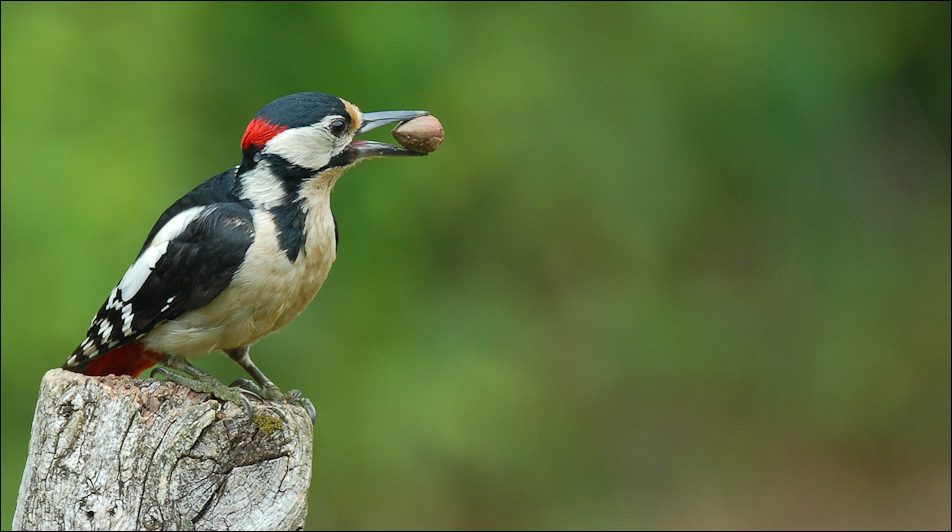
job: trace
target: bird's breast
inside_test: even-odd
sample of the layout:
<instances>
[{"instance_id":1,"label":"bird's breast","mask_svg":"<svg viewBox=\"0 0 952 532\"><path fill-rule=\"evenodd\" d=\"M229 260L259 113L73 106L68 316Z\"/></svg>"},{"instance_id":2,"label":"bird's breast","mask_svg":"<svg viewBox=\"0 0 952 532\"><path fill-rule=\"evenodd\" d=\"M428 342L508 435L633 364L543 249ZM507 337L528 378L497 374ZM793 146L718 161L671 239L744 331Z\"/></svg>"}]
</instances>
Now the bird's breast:
<instances>
[{"instance_id":1,"label":"bird's breast","mask_svg":"<svg viewBox=\"0 0 952 532\"><path fill-rule=\"evenodd\" d=\"M254 216L256 228L262 227L247 254L245 263L236 274L233 287L243 286L245 296L240 298L245 306L252 311L251 321L260 325L256 334L266 335L286 325L300 314L312 300L326 279L336 256L334 221L328 209L315 210L311 209L305 213L303 228L293 230L303 230L303 242L292 260L280 245L280 230L289 230L276 223L273 214L266 211L256 212Z\"/></svg>"},{"instance_id":2,"label":"bird's breast","mask_svg":"<svg viewBox=\"0 0 952 532\"><path fill-rule=\"evenodd\" d=\"M327 202L306 202L303 207L304 223L297 226L303 241L292 261L282 244L281 231L296 230L283 225L271 210L252 209L255 237L232 282L216 299L204 307L187 313L156 328L145 341L157 350L185 357L201 356L215 349L228 349L250 345L285 326L298 316L312 300L326 279L336 256L336 238L335 223Z\"/></svg>"}]
</instances>

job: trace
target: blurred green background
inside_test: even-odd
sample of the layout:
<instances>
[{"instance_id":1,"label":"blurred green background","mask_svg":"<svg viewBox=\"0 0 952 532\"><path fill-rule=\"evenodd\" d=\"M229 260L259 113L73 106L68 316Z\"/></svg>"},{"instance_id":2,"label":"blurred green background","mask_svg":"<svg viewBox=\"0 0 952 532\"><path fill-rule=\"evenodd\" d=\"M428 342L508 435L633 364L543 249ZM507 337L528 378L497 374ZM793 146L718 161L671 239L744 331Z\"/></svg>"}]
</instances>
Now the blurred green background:
<instances>
[{"instance_id":1,"label":"blurred green background","mask_svg":"<svg viewBox=\"0 0 952 532\"><path fill-rule=\"evenodd\" d=\"M45 371L63 364L164 207L204 180L238 162L243 128L262 106L280 95L314 89L344 97L366 110L427 109L441 119L448 135L440 151L424 159L371 161L349 172L337 185L333 200L341 236L338 262L314 303L295 323L255 347L257 363L283 388L301 388L318 408L308 528L950 528L950 4L246 4L2 3L2 527L11 525L39 382ZM198 363L227 382L242 375L230 360L215 354Z\"/></svg>"}]
</instances>

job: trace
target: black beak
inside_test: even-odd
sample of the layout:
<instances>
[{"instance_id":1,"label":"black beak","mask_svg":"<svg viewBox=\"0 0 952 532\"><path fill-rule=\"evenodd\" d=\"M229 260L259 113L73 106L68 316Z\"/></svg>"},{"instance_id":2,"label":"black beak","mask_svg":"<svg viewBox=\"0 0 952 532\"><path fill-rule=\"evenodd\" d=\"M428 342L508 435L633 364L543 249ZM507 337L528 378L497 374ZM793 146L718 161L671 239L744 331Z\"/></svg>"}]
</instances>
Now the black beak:
<instances>
[{"instance_id":1,"label":"black beak","mask_svg":"<svg viewBox=\"0 0 952 532\"><path fill-rule=\"evenodd\" d=\"M356 161L379 157L406 156L418 156L423 154L398 146L380 142L373 141L355 140L350 144L356 155ZM384 125L399 122L404 122L422 116L428 115L428 111L382 111L362 114L362 127L357 131L358 135Z\"/></svg>"}]
</instances>

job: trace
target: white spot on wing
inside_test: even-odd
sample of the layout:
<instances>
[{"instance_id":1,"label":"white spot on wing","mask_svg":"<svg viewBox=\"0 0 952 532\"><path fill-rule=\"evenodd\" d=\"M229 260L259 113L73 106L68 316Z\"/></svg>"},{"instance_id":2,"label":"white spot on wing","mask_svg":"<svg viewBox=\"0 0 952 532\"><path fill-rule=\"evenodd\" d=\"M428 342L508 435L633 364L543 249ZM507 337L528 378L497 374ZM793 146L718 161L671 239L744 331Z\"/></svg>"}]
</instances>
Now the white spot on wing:
<instances>
[{"instance_id":1,"label":"white spot on wing","mask_svg":"<svg viewBox=\"0 0 952 532\"><path fill-rule=\"evenodd\" d=\"M110 338L113 329L113 325L107 320L103 320L100 325L98 334L100 338L105 339L103 340Z\"/></svg>"},{"instance_id":2,"label":"white spot on wing","mask_svg":"<svg viewBox=\"0 0 952 532\"><path fill-rule=\"evenodd\" d=\"M118 289L114 288L110 294L106 307L108 309L118 309L121 305L122 301L117 297Z\"/></svg>"},{"instance_id":3,"label":"white spot on wing","mask_svg":"<svg viewBox=\"0 0 952 532\"><path fill-rule=\"evenodd\" d=\"M145 250L135 262L131 265L114 291L119 290L122 295L122 300L127 301L132 299L148 278L160 258L164 255L167 250L169 242L181 234L189 224L205 212L206 207L193 207L180 213L167 222L158 232ZM110 303L118 308L119 302L113 300L113 296L110 296Z\"/></svg>"},{"instance_id":4,"label":"white spot on wing","mask_svg":"<svg viewBox=\"0 0 952 532\"><path fill-rule=\"evenodd\" d=\"M123 334L126 336L130 336L132 333L131 327L133 315L131 303L125 305L122 309L121 313L121 317L123 321Z\"/></svg>"}]
</instances>

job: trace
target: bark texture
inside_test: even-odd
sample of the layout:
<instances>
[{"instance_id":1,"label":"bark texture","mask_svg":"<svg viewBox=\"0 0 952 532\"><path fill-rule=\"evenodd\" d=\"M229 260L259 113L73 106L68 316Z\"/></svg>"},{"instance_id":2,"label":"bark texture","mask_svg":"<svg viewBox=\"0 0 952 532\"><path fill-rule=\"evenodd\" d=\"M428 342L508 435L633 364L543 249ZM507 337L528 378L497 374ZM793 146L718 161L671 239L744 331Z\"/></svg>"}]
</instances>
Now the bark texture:
<instances>
[{"instance_id":1,"label":"bark texture","mask_svg":"<svg viewBox=\"0 0 952 532\"><path fill-rule=\"evenodd\" d=\"M34 418L27 465L23 475L12 529L18 530L302 530L306 514L312 459L312 424L304 409L295 405L256 402L252 420L242 408L168 382L136 379L125 376L89 377L58 369L49 371L43 378Z\"/></svg>"}]
</instances>

